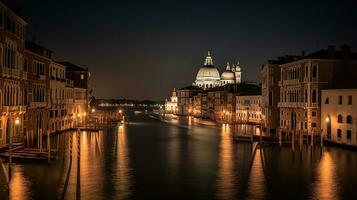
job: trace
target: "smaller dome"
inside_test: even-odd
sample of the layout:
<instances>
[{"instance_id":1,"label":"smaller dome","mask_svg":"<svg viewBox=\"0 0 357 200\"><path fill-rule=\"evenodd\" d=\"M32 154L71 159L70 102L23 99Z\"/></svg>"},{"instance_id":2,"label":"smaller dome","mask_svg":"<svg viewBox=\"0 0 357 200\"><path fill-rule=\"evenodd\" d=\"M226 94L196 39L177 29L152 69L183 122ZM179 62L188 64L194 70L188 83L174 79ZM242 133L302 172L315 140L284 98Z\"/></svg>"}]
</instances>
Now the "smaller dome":
<instances>
[{"instance_id":1,"label":"smaller dome","mask_svg":"<svg viewBox=\"0 0 357 200\"><path fill-rule=\"evenodd\" d=\"M231 71L224 71L221 76L221 80L235 80L235 76L233 72Z\"/></svg>"},{"instance_id":2,"label":"smaller dome","mask_svg":"<svg viewBox=\"0 0 357 200\"><path fill-rule=\"evenodd\" d=\"M221 76L221 80L235 80L235 76L233 72L231 71L230 67L229 62L227 62L226 71L223 72Z\"/></svg>"}]
</instances>

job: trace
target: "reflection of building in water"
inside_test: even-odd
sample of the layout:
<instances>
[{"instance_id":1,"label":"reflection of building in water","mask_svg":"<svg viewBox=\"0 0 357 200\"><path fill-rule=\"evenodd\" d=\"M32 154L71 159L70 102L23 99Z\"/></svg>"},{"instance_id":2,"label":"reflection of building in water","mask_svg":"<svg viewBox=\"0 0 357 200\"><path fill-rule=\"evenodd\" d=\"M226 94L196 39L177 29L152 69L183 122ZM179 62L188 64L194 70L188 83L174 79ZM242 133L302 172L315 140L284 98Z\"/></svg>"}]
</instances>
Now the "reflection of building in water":
<instances>
[{"instance_id":1,"label":"reflection of building in water","mask_svg":"<svg viewBox=\"0 0 357 200\"><path fill-rule=\"evenodd\" d=\"M172 97L171 95L169 102L167 99L165 102L165 113L176 113L177 111L177 93L175 87L172 92Z\"/></svg>"},{"instance_id":2,"label":"reflection of building in water","mask_svg":"<svg viewBox=\"0 0 357 200\"><path fill-rule=\"evenodd\" d=\"M336 172L336 168L335 163L330 153L331 152L326 151L324 154L317 167L317 177L314 183L313 199L339 199L338 194L340 190L337 183L336 182L338 179Z\"/></svg>"},{"instance_id":3,"label":"reflection of building in water","mask_svg":"<svg viewBox=\"0 0 357 200\"><path fill-rule=\"evenodd\" d=\"M227 200L234 199L234 198L236 190L235 178L236 178L235 174L234 161L233 142L231 139L231 133L230 126L226 125L222 125L224 126L222 129L220 142L219 163L219 169L217 183L218 192L217 193L218 199L229 199Z\"/></svg>"},{"instance_id":4,"label":"reflection of building in water","mask_svg":"<svg viewBox=\"0 0 357 200\"><path fill-rule=\"evenodd\" d=\"M262 156L262 151L260 151L259 147L255 147L257 148L254 158L253 156L253 162L251 167L250 174L248 182L247 195L247 199L264 199L266 195L266 189L267 191L266 184L265 176L264 172Z\"/></svg>"},{"instance_id":5,"label":"reflection of building in water","mask_svg":"<svg viewBox=\"0 0 357 200\"><path fill-rule=\"evenodd\" d=\"M124 126L119 126L117 136L117 149L118 147L117 155L118 159L117 166L118 166L117 173L117 185L116 185L118 193L117 196L121 198L118 199L126 199L128 198L130 194L131 180L130 174L129 157L129 151L127 137L126 127Z\"/></svg>"},{"instance_id":6,"label":"reflection of building in water","mask_svg":"<svg viewBox=\"0 0 357 200\"><path fill-rule=\"evenodd\" d=\"M322 90L321 107L321 125L322 131L326 139L335 142L350 145L357 145L357 122L356 124L357 116L357 89L329 89L327 90Z\"/></svg>"}]
</instances>

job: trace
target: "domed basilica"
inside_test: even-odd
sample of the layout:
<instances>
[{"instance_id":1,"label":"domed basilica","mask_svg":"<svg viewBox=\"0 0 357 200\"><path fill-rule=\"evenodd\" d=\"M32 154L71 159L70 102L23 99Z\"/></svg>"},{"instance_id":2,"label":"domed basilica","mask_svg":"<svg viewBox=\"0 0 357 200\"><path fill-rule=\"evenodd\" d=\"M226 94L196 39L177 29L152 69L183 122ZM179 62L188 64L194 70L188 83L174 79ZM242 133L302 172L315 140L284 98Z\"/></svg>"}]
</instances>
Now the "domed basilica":
<instances>
[{"instance_id":1,"label":"domed basilica","mask_svg":"<svg viewBox=\"0 0 357 200\"><path fill-rule=\"evenodd\" d=\"M241 81L241 69L239 65L230 67L229 63L227 63L226 70L220 75L218 69L214 67L212 57L209 51L204 62L204 66L200 68L197 74L196 79L193 85L197 86L205 90L211 88L228 84L233 84L242 82Z\"/></svg>"}]
</instances>

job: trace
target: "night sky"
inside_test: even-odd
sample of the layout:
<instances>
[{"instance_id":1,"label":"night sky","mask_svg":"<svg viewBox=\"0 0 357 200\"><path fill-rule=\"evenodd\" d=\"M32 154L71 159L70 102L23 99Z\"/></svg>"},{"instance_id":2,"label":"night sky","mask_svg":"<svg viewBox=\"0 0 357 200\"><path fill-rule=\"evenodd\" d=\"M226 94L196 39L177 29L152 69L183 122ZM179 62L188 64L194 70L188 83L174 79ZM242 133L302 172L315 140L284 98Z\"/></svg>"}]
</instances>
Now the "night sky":
<instances>
[{"instance_id":1,"label":"night sky","mask_svg":"<svg viewBox=\"0 0 357 200\"><path fill-rule=\"evenodd\" d=\"M308 53L332 45L339 47L345 43L350 44L353 50L357 51L357 4L352 1L326 1L313 3L309 1L284 1L273 3L266 1L185 1L181 0L145 1L126 0L108 1L70 0L61 1L51 0L8 0L4 2L14 8L21 7L23 17L29 24L27 37L31 41L34 36L37 43L54 51L54 58L58 60L66 60L89 68L92 75L91 85L97 98L121 98L162 100L169 97L171 89L192 84L208 50L212 52L215 66L222 72L228 60L232 63L241 62L244 81L260 81L260 67L269 59L288 54L300 54L302 49Z\"/></svg>"}]
</instances>

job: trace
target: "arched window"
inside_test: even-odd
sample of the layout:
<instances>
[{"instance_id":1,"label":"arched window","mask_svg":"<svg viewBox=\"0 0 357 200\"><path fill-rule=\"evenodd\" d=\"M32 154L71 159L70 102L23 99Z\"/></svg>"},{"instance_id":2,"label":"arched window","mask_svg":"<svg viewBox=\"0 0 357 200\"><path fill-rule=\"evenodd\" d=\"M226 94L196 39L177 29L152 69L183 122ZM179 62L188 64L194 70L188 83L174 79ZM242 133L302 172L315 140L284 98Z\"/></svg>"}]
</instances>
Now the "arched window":
<instances>
[{"instance_id":1,"label":"arched window","mask_svg":"<svg viewBox=\"0 0 357 200\"><path fill-rule=\"evenodd\" d=\"M350 115L349 114L346 118L346 123L351 124L352 124L352 116Z\"/></svg>"},{"instance_id":2,"label":"arched window","mask_svg":"<svg viewBox=\"0 0 357 200\"><path fill-rule=\"evenodd\" d=\"M317 77L317 67L318 66L314 65L312 71L312 77L315 78Z\"/></svg>"},{"instance_id":3,"label":"arched window","mask_svg":"<svg viewBox=\"0 0 357 200\"><path fill-rule=\"evenodd\" d=\"M312 92L312 102L315 103L317 102L317 96L315 88Z\"/></svg>"},{"instance_id":4,"label":"arched window","mask_svg":"<svg viewBox=\"0 0 357 200\"><path fill-rule=\"evenodd\" d=\"M343 123L343 119L342 115L338 115L338 123Z\"/></svg>"}]
</instances>

